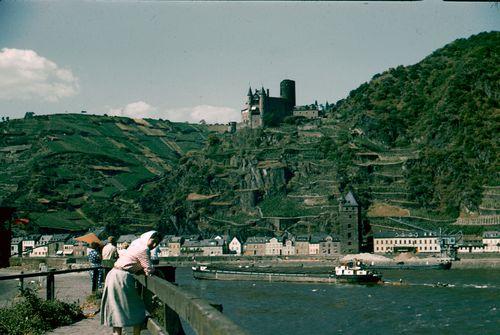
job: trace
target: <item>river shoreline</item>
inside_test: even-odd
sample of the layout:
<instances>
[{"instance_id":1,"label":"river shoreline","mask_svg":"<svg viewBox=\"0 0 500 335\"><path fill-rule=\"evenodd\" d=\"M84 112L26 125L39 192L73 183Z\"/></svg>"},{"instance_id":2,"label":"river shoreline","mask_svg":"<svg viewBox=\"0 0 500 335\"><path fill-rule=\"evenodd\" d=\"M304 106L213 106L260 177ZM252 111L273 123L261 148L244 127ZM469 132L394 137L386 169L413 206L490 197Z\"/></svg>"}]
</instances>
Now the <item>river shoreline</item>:
<instances>
[{"instance_id":1,"label":"river shoreline","mask_svg":"<svg viewBox=\"0 0 500 335\"><path fill-rule=\"evenodd\" d=\"M340 264L343 260L356 259L361 260L365 263L379 265L394 264L401 261L408 265L415 264L433 264L438 263L441 259L437 257L417 257L414 255L406 255L401 254L395 257L372 254L364 253L366 254L357 254L325 257L309 256L302 257L298 256L279 257L275 256L262 256L258 257L246 256L200 257L172 257L160 259L160 264L178 267L190 267L195 265L212 264L239 266L272 267L296 267L319 268L331 268ZM45 263L50 268L60 269L75 268L88 266L88 262L86 258L77 258L71 259L71 262L65 262L59 257L48 257L44 258L30 258L16 259L10 268L2 269L10 272L31 271L35 271L39 269L39 263ZM500 269L500 255L460 255L460 260L453 261L452 269Z\"/></svg>"}]
</instances>

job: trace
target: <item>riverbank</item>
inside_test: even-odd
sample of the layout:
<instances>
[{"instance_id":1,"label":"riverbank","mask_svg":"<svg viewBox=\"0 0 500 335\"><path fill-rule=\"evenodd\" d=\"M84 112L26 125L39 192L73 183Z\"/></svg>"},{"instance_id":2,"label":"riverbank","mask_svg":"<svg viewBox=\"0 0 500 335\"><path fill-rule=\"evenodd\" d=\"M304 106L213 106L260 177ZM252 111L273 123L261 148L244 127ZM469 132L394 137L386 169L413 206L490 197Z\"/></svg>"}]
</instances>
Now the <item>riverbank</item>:
<instances>
[{"instance_id":1,"label":"riverbank","mask_svg":"<svg viewBox=\"0 0 500 335\"><path fill-rule=\"evenodd\" d=\"M265 259L256 259L240 257L238 260L220 260L209 262L205 261L175 262L168 262L174 266L183 267L200 264L210 264L219 267L251 267L262 270L268 268L278 269L295 268L306 268L311 271L316 272L331 269L343 262L351 260L359 260L366 264L382 266L393 265L400 263L407 265L436 265L446 260L438 257L418 257L412 254L401 254L391 257L373 254L365 253L359 254L346 255L342 257L316 258L306 257L286 257L282 258L272 257ZM478 254L473 257L463 257L459 260L452 262L452 269L500 269L500 255L490 255L481 258Z\"/></svg>"},{"instance_id":2,"label":"riverbank","mask_svg":"<svg viewBox=\"0 0 500 335\"><path fill-rule=\"evenodd\" d=\"M437 263L442 259L438 257L424 257L413 254L406 254L392 255L388 256L368 253L358 254L331 256L241 256L233 256L235 255L208 257L185 257L187 256L162 258L160 260L160 264L178 267L190 267L194 265L205 264L228 264L233 266L284 267L330 268L338 265L343 261L357 259L369 264L383 265L403 262L406 264L432 264ZM11 267L6 271L35 271L39 269L40 263L45 263L48 268L62 269L73 268L88 266L88 260L85 258L75 258L67 259L59 257L31 258L21 258L15 257L11 259ZM461 260L453 261L452 268L465 269L489 269L493 268L500 269L500 255L494 254L464 254L459 256Z\"/></svg>"},{"instance_id":3,"label":"riverbank","mask_svg":"<svg viewBox=\"0 0 500 335\"><path fill-rule=\"evenodd\" d=\"M457 269L500 269L500 257L498 258L462 258L458 261L454 261L452 268Z\"/></svg>"}]
</instances>

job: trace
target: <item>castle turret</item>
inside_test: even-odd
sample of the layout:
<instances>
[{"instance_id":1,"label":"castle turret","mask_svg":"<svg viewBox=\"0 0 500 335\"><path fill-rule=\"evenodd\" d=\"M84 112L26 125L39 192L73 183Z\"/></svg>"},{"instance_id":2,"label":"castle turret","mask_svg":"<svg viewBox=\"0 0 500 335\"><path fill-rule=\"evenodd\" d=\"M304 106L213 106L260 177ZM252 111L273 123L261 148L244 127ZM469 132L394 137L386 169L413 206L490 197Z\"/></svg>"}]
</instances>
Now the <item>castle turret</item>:
<instances>
[{"instance_id":1,"label":"castle turret","mask_svg":"<svg viewBox=\"0 0 500 335\"><path fill-rule=\"evenodd\" d=\"M265 111L266 107L266 102L267 98L266 93L264 88L263 86L259 92L259 108L261 116L261 120L265 119L264 118Z\"/></svg>"},{"instance_id":2,"label":"castle turret","mask_svg":"<svg viewBox=\"0 0 500 335\"><path fill-rule=\"evenodd\" d=\"M280 94L281 98L285 99L288 101L290 110L292 110L296 105L295 83L295 81L287 79L284 80L280 82Z\"/></svg>"},{"instance_id":3,"label":"castle turret","mask_svg":"<svg viewBox=\"0 0 500 335\"><path fill-rule=\"evenodd\" d=\"M264 87L262 87L259 93L259 95L264 96L266 96L266 93Z\"/></svg>"},{"instance_id":4,"label":"castle turret","mask_svg":"<svg viewBox=\"0 0 500 335\"><path fill-rule=\"evenodd\" d=\"M250 85L247 95L247 100L249 105L250 105L252 101L253 95L252 90Z\"/></svg>"}]
</instances>

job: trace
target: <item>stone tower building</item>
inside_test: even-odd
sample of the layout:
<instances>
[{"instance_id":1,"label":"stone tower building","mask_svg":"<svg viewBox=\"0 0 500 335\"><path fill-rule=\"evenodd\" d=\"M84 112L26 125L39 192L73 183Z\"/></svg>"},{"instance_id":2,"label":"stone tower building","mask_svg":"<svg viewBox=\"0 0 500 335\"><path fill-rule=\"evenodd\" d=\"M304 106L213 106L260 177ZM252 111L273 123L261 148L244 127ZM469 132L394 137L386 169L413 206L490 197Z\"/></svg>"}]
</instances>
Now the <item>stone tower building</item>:
<instances>
[{"instance_id":1,"label":"stone tower building","mask_svg":"<svg viewBox=\"0 0 500 335\"><path fill-rule=\"evenodd\" d=\"M241 112L243 126L251 128L261 128L261 127L277 125L282 122L285 117L292 115L293 109L296 103L295 87L295 83L293 80L285 79L280 84L280 97L271 97L268 90L266 91L263 87L259 90L255 90L253 93L250 87L247 96L247 100Z\"/></svg>"},{"instance_id":2,"label":"stone tower building","mask_svg":"<svg viewBox=\"0 0 500 335\"><path fill-rule=\"evenodd\" d=\"M352 192L350 190L347 195L339 201L339 229L341 245L341 253L345 254L350 253L359 253L361 244L360 209L358 204Z\"/></svg>"}]
</instances>

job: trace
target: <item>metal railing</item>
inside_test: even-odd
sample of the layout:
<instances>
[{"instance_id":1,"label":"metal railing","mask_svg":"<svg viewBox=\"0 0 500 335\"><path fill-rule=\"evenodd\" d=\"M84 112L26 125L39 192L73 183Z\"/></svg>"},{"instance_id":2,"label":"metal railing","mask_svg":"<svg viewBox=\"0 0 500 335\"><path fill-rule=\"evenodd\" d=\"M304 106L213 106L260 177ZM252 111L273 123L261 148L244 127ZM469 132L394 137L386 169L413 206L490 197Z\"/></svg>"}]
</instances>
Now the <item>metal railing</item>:
<instances>
[{"instance_id":1,"label":"metal railing","mask_svg":"<svg viewBox=\"0 0 500 335\"><path fill-rule=\"evenodd\" d=\"M54 300L55 296L55 275L71 273L89 271L93 271L92 281L91 285L91 289L93 293L97 291L98 287L98 278L99 272L103 268L99 267L89 267L87 268L74 269L60 270L50 269L47 271L42 272L24 273L22 272L18 274L0 276L0 281L7 280L12 280L19 279L20 283L19 286L21 290L24 289L24 278L42 277L46 277L46 300Z\"/></svg>"}]
</instances>

